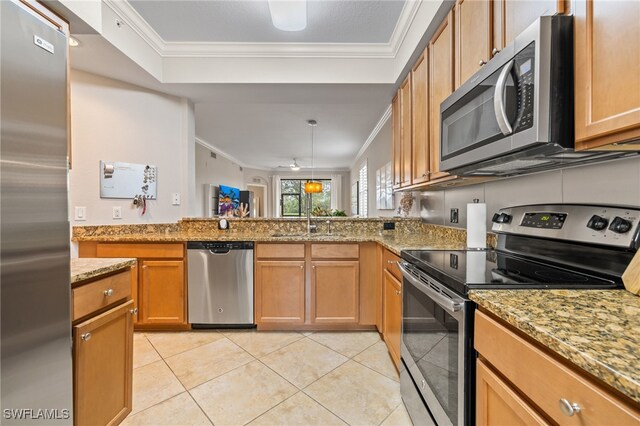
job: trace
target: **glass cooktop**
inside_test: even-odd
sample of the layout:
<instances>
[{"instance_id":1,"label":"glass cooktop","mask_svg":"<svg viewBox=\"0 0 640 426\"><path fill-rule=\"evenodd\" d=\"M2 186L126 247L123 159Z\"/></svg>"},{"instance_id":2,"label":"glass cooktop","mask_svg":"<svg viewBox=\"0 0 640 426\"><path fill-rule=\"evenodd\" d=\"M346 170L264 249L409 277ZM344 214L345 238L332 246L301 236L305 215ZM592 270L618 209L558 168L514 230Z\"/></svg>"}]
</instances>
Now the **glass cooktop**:
<instances>
[{"instance_id":1,"label":"glass cooktop","mask_svg":"<svg viewBox=\"0 0 640 426\"><path fill-rule=\"evenodd\" d=\"M519 257L506 253L494 250L463 251L431 250L410 250L402 252L402 259L412 264L443 284L465 296L470 289L598 289L620 288L623 286L621 280L614 277L596 276L578 271Z\"/></svg>"}]
</instances>

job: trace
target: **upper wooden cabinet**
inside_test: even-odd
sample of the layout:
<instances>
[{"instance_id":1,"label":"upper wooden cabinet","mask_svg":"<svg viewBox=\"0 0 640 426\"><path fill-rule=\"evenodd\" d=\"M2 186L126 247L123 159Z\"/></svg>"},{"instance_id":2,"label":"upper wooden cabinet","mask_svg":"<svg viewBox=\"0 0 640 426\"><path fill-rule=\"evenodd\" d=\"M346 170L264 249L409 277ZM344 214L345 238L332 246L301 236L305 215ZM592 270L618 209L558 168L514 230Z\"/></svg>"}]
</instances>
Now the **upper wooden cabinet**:
<instances>
[{"instance_id":1,"label":"upper wooden cabinet","mask_svg":"<svg viewBox=\"0 0 640 426\"><path fill-rule=\"evenodd\" d=\"M429 43L428 48L429 72L428 79L429 103L430 167L432 180L448 176L448 173L440 171L440 104L453 92L454 80L454 33L453 12L450 12Z\"/></svg>"},{"instance_id":2,"label":"upper wooden cabinet","mask_svg":"<svg viewBox=\"0 0 640 426\"><path fill-rule=\"evenodd\" d=\"M428 63L425 53L418 60L414 66L411 73L412 87L412 174L412 183L416 184L429 181L429 147L428 124L428 93L427 89L428 67Z\"/></svg>"},{"instance_id":3,"label":"upper wooden cabinet","mask_svg":"<svg viewBox=\"0 0 640 426\"><path fill-rule=\"evenodd\" d=\"M575 130L576 146L578 150L604 147L611 144L640 138L640 1L575 0L574 5L575 67ZM628 145L629 149L637 150L639 145ZM624 149L626 146L613 146L614 149Z\"/></svg>"},{"instance_id":4,"label":"upper wooden cabinet","mask_svg":"<svg viewBox=\"0 0 640 426\"><path fill-rule=\"evenodd\" d=\"M565 12L565 0L494 0L493 8L494 18L492 21L494 25L494 46L499 50L513 41L517 36L534 22L539 16L561 14Z\"/></svg>"},{"instance_id":5,"label":"upper wooden cabinet","mask_svg":"<svg viewBox=\"0 0 640 426\"><path fill-rule=\"evenodd\" d=\"M400 95L400 109L401 125L400 129L401 147L401 179L400 186L406 186L411 185L412 174L412 100L411 77L409 74L400 87L399 93Z\"/></svg>"},{"instance_id":6,"label":"upper wooden cabinet","mask_svg":"<svg viewBox=\"0 0 640 426\"><path fill-rule=\"evenodd\" d=\"M392 101L392 156L393 160L392 164L393 170L393 188L396 189L400 188L402 164L401 135L400 95L398 90L398 92Z\"/></svg>"},{"instance_id":7,"label":"upper wooden cabinet","mask_svg":"<svg viewBox=\"0 0 640 426\"><path fill-rule=\"evenodd\" d=\"M490 60L493 42L491 14L492 4L490 0L459 0L454 9L456 34L455 39L455 85L456 89Z\"/></svg>"}]
</instances>

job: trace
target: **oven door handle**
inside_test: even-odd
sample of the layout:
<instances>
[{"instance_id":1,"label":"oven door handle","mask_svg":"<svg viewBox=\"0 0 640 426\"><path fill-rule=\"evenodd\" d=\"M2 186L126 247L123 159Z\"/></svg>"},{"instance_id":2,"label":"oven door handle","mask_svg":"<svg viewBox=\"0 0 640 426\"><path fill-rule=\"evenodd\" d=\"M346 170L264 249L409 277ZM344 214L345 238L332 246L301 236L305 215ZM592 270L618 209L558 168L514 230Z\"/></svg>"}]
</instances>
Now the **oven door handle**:
<instances>
[{"instance_id":1,"label":"oven door handle","mask_svg":"<svg viewBox=\"0 0 640 426\"><path fill-rule=\"evenodd\" d=\"M451 313L459 312L463 307L463 303L458 303L439 293L431 288L430 287L413 276L407 268L407 263L402 262L398 262L398 266L404 277L406 279L440 306L444 309Z\"/></svg>"}]
</instances>

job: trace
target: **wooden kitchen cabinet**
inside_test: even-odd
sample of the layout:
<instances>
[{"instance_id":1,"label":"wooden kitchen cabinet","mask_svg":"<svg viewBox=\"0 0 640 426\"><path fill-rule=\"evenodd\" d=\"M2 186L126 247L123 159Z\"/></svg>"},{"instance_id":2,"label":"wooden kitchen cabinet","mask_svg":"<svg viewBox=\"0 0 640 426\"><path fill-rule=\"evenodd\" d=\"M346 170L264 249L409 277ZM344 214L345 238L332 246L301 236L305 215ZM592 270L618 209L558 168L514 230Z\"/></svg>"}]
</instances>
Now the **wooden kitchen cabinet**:
<instances>
[{"instance_id":1,"label":"wooden kitchen cabinet","mask_svg":"<svg viewBox=\"0 0 640 426\"><path fill-rule=\"evenodd\" d=\"M491 16L492 0L458 0L454 10L455 18L455 90L459 87L485 64L491 59L491 55L493 40Z\"/></svg>"},{"instance_id":2,"label":"wooden kitchen cabinet","mask_svg":"<svg viewBox=\"0 0 640 426\"><path fill-rule=\"evenodd\" d=\"M402 151L401 128L400 101L400 93L398 92L392 101L392 163L393 185L393 189L399 189L402 178Z\"/></svg>"},{"instance_id":3,"label":"wooden kitchen cabinet","mask_svg":"<svg viewBox=\"0 0 640 426\"><path fill-rule=\"evenodd\" d=\"M311 323L358 323L359 319L359 261L312 261L311 266L311 286L312 292Z\"/></svg>"},{"instance_id":4,"label":"wooden kitchen cabinet","mask_svg":"<svg viewBox=\"0 0 640 426\"><path fill-rule=\"evenodd\" d=\"M302 324L305 320L305 261L291 261L282 260L278 261L256 261L255 266L255 320L258 327L270 323Z\"/></svg>"},{"instance_id":5,"label":"wooden kitchen cabinet","mask_svg":"<svg viewBox=\"0 0 640 426\"><path fill-rule=\"evenodd\" d=\"M118 424L132 411L133 319L133 302L130 300L73 327L74 355L74 425L105 425Z\"/></svg>"},{"instance_id":6,"label":"wooden kitchen cabinet","mask_svg":"<svg viewBox=\"0 0 640 426\"><path fill-rule=\"evenodd\" d=\"M430 150L429 155L431 176L431 180L447 177L448 173L440 171L440 104L453 92L454 80L454 51L453 12L450 12L429 43L428 48L429 73L428 77L429 111L429 128Z\"/></svg>"},{"instance_id":7,"label":"wooden kitchen cabinet","mask_svg":"<svg viewBox=\"0 0 640 426\"><path fill-rule=\"evenodd\" d=\"M517 36L534 22L539 17L545 15L565 14L565 0L493 0L493 8L494 18L493 20L495 37L493 37L495 47L499 50L513 41Z\"/></svg>"},{"instance_id":8,"label":"wooden kitchen cabinet","mask_svg":"<svg viewBox=\"0 0 640 426\"><path fill-rule=\"evenodd\" d=\"M186 322L185 302L184 261L180 260L160 260L156 261L145 260L141 262L140 296L141 302L140 321L145 324L180 324Z\"/></svg>"},{"instance_id":9,"label":"wooden kitchen cabinet","mask_svg":"<svg viewBox=\"0 0 640 426\"><path fill-rule=\"evenodd\" d=\"M383 278L384 304L384 329L383 336L390 354L397 368L399 368L400 362L401 329L402 327L402 283L392 275L389 271L385 269Z\"/></svg>"},{"instance_id":10,"label":"wooden kitchen cabinet","mask_svg":"<svg viewBox=\"0 0 640 426\"><path fill-rule=\"evenodd\" d=\"M574 4L575 70L575 137L577 150L593 149L640 150L637 144L621 145L615 146L614 144L640 139L640 1L575 0Z\"/></svg>"},{"instance_id":11,"label":"wooden kitchen cabinet","mask_svg":"<svg viewBox=\"0 0 640 426\"><path fill-rule=\"evenodd\" d=\"M571 367L544 348L539 347L537 343L522 336L508 325L477 310L475 316L474 345L481 360L478 364L477 379L476 411L478 424L495 425L508 424L546 424L544 419L549 419L556 424L595 425L640 425L640 411L637 406L627 402L577 368ZM581 406L580 413L569 416L562 411L562 400ZM490 377L493 371L501 378L499 382ZM529 402L520 399L517 395L525 395Z\"/></svg>"},{"instance_id":12,"label":"wooden kitchen cabinet","mask_svg":"<svg viewBox=\"0 0 640 426\"><path fill-rule=\"evenodd\" d=\"M540 425L550 424L543 418L506 383L479 358L476 363L476 398L477 402L476 425L480 426L501 425L519 426Z\"/></svg>"},{"instance_id":13,"label":"wooden kitchen cabinet","mask_svg":"<svg viewBox=\"0 0 640 426\"><path fill-rule=\"evenodd\" d=\"M428 124L428 94L427 89L428 61L425 53L418 60L411 71L412 87L412 164L412 184L417 184L425 182L429 180L429 147Z\"/></svg>"},{"instance_id":14,"label":"wooden kitchen cabinet","mask_svg":"<svg viewBox=\"0 0 640 426\"><path fill-rule=\"evenodd\" d=\"M400 187L412 185L412 100L411 77L409 74L401 85L399 90L400 98L400 111L401 125L400 129L401 151L401 176Z\"/></svg>"},{"instance_id":15,"label":"wooden kitchen cabinet","mask_svg":"<svg viewBox=\"0 0 640 426\"><path fill-rule=\"evenodd\" d=\"M187 315L185 243L138 243L96 242L79 242L79 257L119 258L124 257L137 258L137 263L130 281L131 293L136 311L134 318L134 325L136 329L143 329L182 330L190 328L187 319Z\"/></svg>"}]
</instances>

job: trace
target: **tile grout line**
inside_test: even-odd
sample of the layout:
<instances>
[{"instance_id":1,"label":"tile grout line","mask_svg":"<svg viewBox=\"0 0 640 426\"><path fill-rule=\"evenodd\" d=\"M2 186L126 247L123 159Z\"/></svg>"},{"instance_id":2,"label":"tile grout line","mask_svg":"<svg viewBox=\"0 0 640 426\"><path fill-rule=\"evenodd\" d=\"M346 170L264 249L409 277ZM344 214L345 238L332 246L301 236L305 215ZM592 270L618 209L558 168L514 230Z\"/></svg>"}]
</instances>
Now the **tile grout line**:
<instances>
[{"instance_id":1,"label":"tile grout line","mask_svg":"<svg viewBox=\"0 0 640 426\"><path fill-rule=\"evenodd\" d=\"M197 406L205 416L210 422L213 425L211 426L215 426L215 424L203 408L188 390L186 392L189 397Z\"/></svg>"},{"instance_id":2,"label":"tile grout line","mask_svg":"<svg viewBox=\"0 0 640 426\"><path fill-rule=\"evenodd\" d=\"M221 339L218 339L213 341L204 343L193 347L178 353L173 354L167 357L168 358L182 354L194 349L201 347L214 342ZM145 337L149 342L157 353L159 354L162 359L166 359L165 358L147 336L145 334ZM216 333L222 335L222 338L226 338L223 333L218 332L216 329ZM178 332L173 332L171 333L175 334L183 333L185 331L182 331Z\"/></svg>"},{"instance_id":3,"label":"tile grout line","mask_svg":"<svg viewBox=\"0 0 640 426\"><path fill-rule=\"evenodd\" d=\"M401 401L397 406L393 408L390 412L378 425L379 426L383 424L398 408L399 407L403 404L402 399Z\"/></svg>"},{"instance_id":4,"label":"tile grout line","mask_svg":"<svg viewBox=\"0 0 640 426\"><path fill-rule=\"evenodd\" d=\"M327 345L313 339L309 339L339 354L348 358L348 359L352 359L356 356L368 349L372 346L379 342L374 342L374 343L368 346L359 352L352 356L351 357L340 352L328 346Z\"/></svg>"},{"instance_id":5,"label":"tile grout line","mask_svg":"<svg viewBox=\"0 0 640 426\"><path fill-rule=\"evenodd\" d=\"M292 398L299 393L303 392L302 391L296 387L297 391L292 395L286 398L277 404L270 408L264 412L258 415L247 422L243 425L247 425L261 417L265 415L288 400Z\"/></svg>"},{"instance_id":6,"label":"tile grout line","mask_svg":"<svg viewBox=\"0 0 640 426\"><path fill-rule=\"evenodd\" d=\"M260 356L259 357L252 354L247 350L231 339L225 336L228 339L232 341L232 342L240 347L255 358L258 359L265 357L277 351L289 346L294 343L298 342L302 340L307 337L304 336L300 333L298 333L301 337L279 348L277 348L267 353Z\"/></svg>"}]
</instances>

